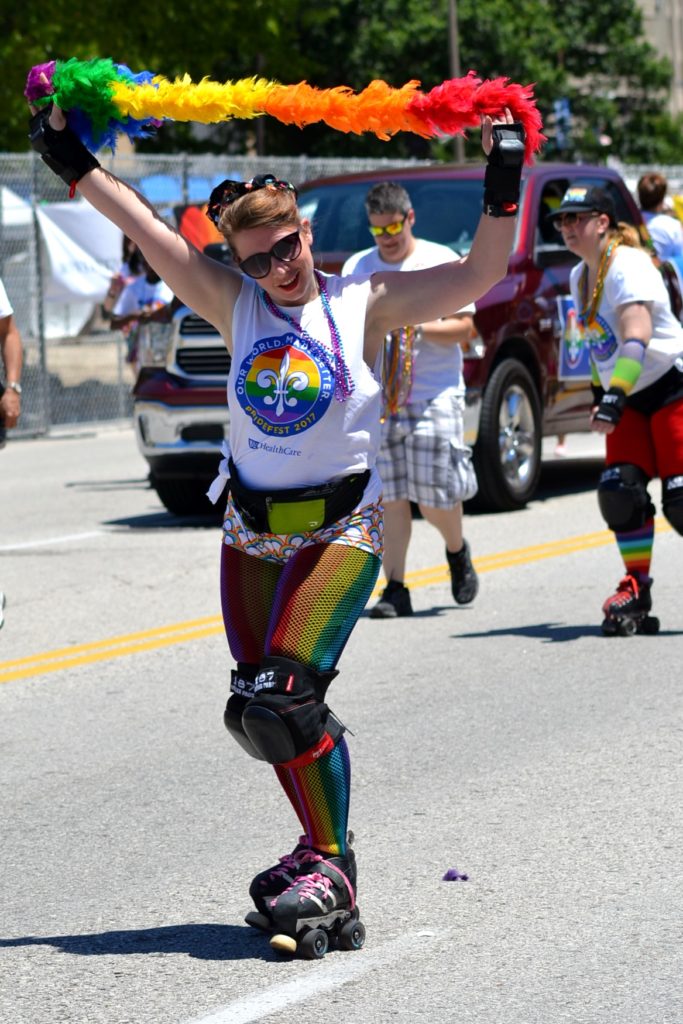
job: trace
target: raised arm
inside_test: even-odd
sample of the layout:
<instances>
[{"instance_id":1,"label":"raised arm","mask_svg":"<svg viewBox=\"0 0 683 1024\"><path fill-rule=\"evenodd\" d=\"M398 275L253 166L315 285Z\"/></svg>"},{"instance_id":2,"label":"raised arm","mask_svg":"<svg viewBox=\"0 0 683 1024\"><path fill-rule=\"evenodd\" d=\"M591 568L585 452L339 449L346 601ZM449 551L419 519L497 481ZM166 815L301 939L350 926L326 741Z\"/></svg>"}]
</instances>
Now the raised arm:
<instances>
[{"instance_id":1,"label":"raised arm","mask_svg":"<svg viewBox=\"0 0 683 1024\"><path fill-rule=\"evenodd\" d=\"M488 158L484 187L483 211L469 254L464 258L428 269L397 274L389 272L372 275L372 290L366 317L365 359L372 365L386 332L404 324L420 324L446 317L484 294L506 274L509 256L514 236L524 154L524 137L521 125L513 123L510 112L506 111L505 120L494 123L489 116L482 120L482 146Z\"/></svg>"},{"instance_id":2,"label":"raised arm","mask_svg":"<svg viewBox=\"0 0 683 1024\"><path fill-rule=\"evenodd\" d=\"M236 272L203 255L176 230L161 218L150 203L138 191L115 175L103 169L67 125L63 112L55 106L43 108L31 118L29 137L32 145L41 155L45 163L102 214L116 225L137 244L150 265L180 299L217 328L228 342L233 307L239 293L241 280Z\"/></svg>"}]
</instances>

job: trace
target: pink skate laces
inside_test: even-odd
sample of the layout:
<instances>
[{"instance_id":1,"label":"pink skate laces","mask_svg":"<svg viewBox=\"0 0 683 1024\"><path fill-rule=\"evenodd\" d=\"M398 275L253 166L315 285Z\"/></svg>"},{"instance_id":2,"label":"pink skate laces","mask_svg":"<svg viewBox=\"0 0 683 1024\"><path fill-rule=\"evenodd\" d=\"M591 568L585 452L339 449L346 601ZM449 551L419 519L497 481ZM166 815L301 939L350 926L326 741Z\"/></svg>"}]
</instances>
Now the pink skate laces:
<instances>
[{"instance_id":1,"label":"pink skate laces","mask_svg":"<svg viewBox=\"0 0 683 1024\"><path fill-rule=\"evenodd\" d=\"M329 895L336 905L336 899L330 891L334 883L333 879L319 872L314 872L309 874L297 876L284 892L270 901L270 906L275 906L279 898L300 886L299 893L299 902L312 898L322 906L322 903ZM355 908L355 894L351 884L344 872L318 855L311 854L312 859L318 860L327 865L342 879L348 890L350 898L350 909ZM322 893L322 902L319 894Z\"/></svg>"},{"instance_id":2,"label":"pink skate laces","mask_svg":"<svg viewBox=\"0 0 683 1024\"><path fill-rule=\"evenodd\" d=\"M279 858L281 864L270 872L268 877L272 879L287 875L301 866L308 861L313 862L321 861L323 859L321 855L315 853L311 850L303 850L298 852L292 853Z\"/></svg>"}]
</instances>

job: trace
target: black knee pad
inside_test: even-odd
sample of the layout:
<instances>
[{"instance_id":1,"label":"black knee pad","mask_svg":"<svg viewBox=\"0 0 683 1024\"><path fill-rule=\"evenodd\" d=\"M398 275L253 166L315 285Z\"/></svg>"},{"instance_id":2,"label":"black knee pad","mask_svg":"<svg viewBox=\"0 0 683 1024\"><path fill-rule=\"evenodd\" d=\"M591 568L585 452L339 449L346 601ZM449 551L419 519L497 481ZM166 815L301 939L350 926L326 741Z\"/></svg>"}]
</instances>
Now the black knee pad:
<instances>
[{"instance_id":1,"label":"black knee pad","mask_svg":"<svg viewBox=\"0 0 683 1024\"><path fill-rule=\"evenodd\" d=\"M223 717L225 726L229 733L250 756L260 760L265 759L253 745L244 730L242 723L242 715L249 701L253 695L255 680L259 670L259 665L239 662L237 668L231 672L231 695L227 702Z\"/></svg>"},{"instance_id":2,"label":"black knee pad","mask_svg":"<svg viewBox=\"0 0 683 1024\"><path fill-rule=\"evenodd\" d=\"M283 764L309 752L315 757L317 751L323 752L328 740L330 748L344 731L344 727L332 714L323 700L327 687L337 672L319 673L297 661L273 656L264 659L254 685L254 695L245 707L242 716L242 728L261 758L272 764Z\"/></svg>"},{"instance_id":3,"label":"black knee pad","mask_svg":"<svg viewBox=\"0 0 683 1024\"><path fill-rule=\"evenodd\" d=\"M662 482L662 511L674 530L683 536L683 475L666 477Z\"/></svg>"},{"instance_id":4,"label":"black knee pad","mask_svg":"<svg viewBox=\"0 0 683 1024\"><path fill-rule=\"evenodd\" d=\"M623 463L609 466L602 472L598 485L598 499L600 510L609 528L614 531L627 532L639 529L656 513L647 490L648 476L641 468L631 464Z\"/></svg>"}]
</instances>

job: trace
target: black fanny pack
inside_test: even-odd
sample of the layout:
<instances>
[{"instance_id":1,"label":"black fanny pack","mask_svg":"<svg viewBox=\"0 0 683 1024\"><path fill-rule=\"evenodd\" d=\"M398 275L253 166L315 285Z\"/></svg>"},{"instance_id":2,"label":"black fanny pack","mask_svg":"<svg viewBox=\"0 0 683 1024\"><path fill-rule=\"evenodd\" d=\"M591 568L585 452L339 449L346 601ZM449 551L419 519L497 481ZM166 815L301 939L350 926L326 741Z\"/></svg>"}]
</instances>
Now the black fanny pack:
<instances>
[{"instance_id":1,"label":"black fanny pack","mask_svg":"<svg viewBox=\"0 0 683 1024\"><path fill-rule=\"evenodd\" d=\"M269 492L260 491L245 487L240 481L233 460L229 459L230 477L229 489L237 508L247 525L256 532L282 534L308 532L328 526L350 514L361 501L370 476L370 470L348 476L339 481L316 486L286 489Z\"/></svg>"}]
</instances>

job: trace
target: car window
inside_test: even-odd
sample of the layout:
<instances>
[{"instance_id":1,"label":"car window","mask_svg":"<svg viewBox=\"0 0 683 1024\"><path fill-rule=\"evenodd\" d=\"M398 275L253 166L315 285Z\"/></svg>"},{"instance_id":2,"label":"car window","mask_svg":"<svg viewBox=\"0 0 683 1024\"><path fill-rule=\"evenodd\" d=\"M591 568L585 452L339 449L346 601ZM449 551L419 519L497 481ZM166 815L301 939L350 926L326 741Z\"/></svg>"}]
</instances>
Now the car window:
<instances>
[{"instance_id":1,"label":"car window","mask_svg":"<svg viewBox=\"0 0 683 1024\"><path fill-rule=\"evenodd\" d=\"M410 195L416 217L415 232L417 236L446 245L461 255L469 251L481 214L482 182L477 179L404 179L392 177L406 188ZM353 253L374 245L368 229L364 201L372 182L334 183L300 189L299 206L303 216L311 219L314 235L314 251Z\"/></svg>"}]
</instances>

